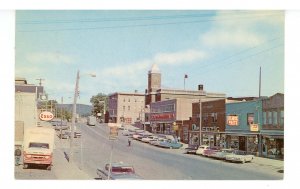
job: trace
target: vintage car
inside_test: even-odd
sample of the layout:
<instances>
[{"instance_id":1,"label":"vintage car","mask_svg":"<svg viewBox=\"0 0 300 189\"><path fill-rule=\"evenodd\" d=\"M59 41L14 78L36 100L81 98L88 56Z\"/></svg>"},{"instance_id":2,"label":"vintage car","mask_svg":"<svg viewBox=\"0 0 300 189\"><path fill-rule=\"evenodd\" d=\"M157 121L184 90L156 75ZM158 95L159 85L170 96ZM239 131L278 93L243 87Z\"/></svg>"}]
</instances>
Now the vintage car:
<instances>
[{"instance_id":1,"label":"vintage car","mask_svg":"<svg viewBox=\"0 0 300 189\"><path fill-rule=\"evenodd\" d=\"M149 143L151 141L156 141L154 140L159 139L155 136L151 135L143 138L142 139L141 141L147 143Z\"/></svg>"},{"instance_id":2,"label":"vintage car","mask_svg":"<svg viewBox=\"0 0 300 189\"><path fill-rule=\"evenodd\" d=\"M104 168L105 169L99 168L97 168L96 172L99 178L99 179L116 180L140 180L143 178L136 174L133 166L128 164L124 164L123 162L113 162L115 163L111 163L111 167L109 163L107 163Z\"/></svg>"},{"instance_id":3,"label":"vintage car","mask_svg":"<svg viewBox=\"0 0 300 189\"><path fill-rule=\"evenodd\" d=\"M210 146L205 145L201 145L201 147L200 145L196 151L196 154L199 155L203 155L203 151L205 150Z\"/></svg>"},{"instance_id":4,"label":"vintage car","mask_svg":"<svg viewBox=\"0 0 300 189\"><path fill-rule=\"evenodd\" d=\"M228 155L232 154L234 150L232 149L221 149L221 150L216 152L210 155L212 156L209 156L213 158L225 160L226 155Z\"/></svg>"},{"instance_id":5,"label":"vintage car","mask_svg":"<svg viewBox=\"0 0 300 189\"><path fill-rule=\"evenodd\" d=\"M217 152L220 151L220 147L215 146L213 147L208 147L207 149L203 150L203 154L201 155L205 156L210 157Z\"/></svg>"},{"instance_id":6,"label":"vintage car","mask_svg":"<svg viewBox=\"0 0 300 189\"><path fill-rule=\"evenodd\" d=\"M182 144L174 140L173 140L168 139L164 140L158 143L159 148L160 147L174 149L178 149L182 147Z\"/></svg>"},{"instance_id":7,"label":"vintage car","mask_svg":"<svg viewBox=\"0 0 300 189\"><path fill-rule=\"evenodd\" d=\"M254 158L254 156L253 155L249 155L243 154L237 151L234 151L234 153L226 155L225 158L226 161L235 162L245 163L246 162L251 162Z\"/></svg>"},{"instance_id":8,"label":"vintage car","mask_svg":"<svg viewBox=\"0 0 300 189\"><path fill-rule=\"evenodd\" d=\"M198 145L190 145L186 148L185 149L185 153L188 154L196 154L197 148L198 150Z\"/></svg>"}]
</instances>

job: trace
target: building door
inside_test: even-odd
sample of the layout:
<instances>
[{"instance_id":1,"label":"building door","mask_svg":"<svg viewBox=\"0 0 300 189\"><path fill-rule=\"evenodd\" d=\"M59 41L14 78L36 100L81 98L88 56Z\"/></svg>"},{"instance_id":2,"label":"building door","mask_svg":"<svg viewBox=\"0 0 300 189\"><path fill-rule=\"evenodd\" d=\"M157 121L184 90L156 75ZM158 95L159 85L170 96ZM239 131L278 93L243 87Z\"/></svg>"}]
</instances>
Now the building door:
<instances>
[{"instance_id":1,"label":"building door","mask_svg":"<svg viewBox=\"0 0 300 189\"><path fill-rule=\"evenodd\" d=\"M246 137L244 136L239 136L239 150L244 151L246 151Z\"/></svg>"}]
</instances>

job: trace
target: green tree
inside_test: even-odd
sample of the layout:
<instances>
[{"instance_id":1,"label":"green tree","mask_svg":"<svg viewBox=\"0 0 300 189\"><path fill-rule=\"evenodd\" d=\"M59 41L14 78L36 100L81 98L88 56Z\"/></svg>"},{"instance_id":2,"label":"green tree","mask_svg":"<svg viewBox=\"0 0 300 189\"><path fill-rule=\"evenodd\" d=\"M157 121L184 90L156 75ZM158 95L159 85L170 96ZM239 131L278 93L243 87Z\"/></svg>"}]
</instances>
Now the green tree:
<instances>
[{"instance_id":1,"label":"green tree","mask_svg":"<svg viewBox=\"0 0 300 189\"><path fill-rule=\"evenodd\" d=\"M106 111L107 111L108 104L107 99L107 95L103 93L99 93L96 95L91 97L90 102L91 102L93 107L92 111L92 115L97 116L97 113L101 113L102 114L102 118L105 118L103 117L105 112Z\"/></svg>"}]
</instances>

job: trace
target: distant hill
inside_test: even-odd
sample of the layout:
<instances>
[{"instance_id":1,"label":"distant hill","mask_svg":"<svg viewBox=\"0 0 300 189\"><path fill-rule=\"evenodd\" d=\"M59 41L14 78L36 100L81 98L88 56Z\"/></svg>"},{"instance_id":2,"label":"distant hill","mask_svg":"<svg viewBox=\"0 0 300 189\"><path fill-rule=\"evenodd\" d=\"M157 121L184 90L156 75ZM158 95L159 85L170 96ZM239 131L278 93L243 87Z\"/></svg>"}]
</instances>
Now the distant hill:
<instances>
[{"instance_id":1,"label":"distant hill","mask_svg":"<svg viewBox=\"0 0 300 189\"><path fill-rule=\"evenodd\" d=\"M84 116L91 115L92 107L91 105L77 104L76 109L77 114L81 115L79 116ZM73 104L57 104L57 106L56 104L57 108L61 108L62 106L62 108L68 110L66 111L72 112Z\"/></svg>"}]
</instances>

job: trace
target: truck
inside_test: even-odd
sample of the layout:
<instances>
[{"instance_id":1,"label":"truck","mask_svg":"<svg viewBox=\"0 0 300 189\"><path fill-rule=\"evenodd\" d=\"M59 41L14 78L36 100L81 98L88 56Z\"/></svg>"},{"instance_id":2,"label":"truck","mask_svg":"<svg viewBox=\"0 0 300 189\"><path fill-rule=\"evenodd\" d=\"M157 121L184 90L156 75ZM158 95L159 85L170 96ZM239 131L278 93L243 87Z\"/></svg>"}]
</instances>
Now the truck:
<instances>
[{"instance_id":1,"label":"truck","mask_svg":"<svg viewBox=\"0 0 300 189\"><path fill-rule=\"evenodd\" d=\"M94 116L88 116L87 119L87 125L94 126L96 125L96 117Z\"/></svg>"},{"instance_id":2,"label":"truck","mask_svg":"<svg viewBox=\"0 0 300 189\"><path fill-rule=\"evenodd\" d=\"M26 169L31 165L38 165L45 166L46 170L51 170L53 158L54 141L55 131L53 128L45 127L40 127L34 126L36 127L30 127L25 129L24 135L23 150L23 168Z\"/></svg>"}]
</instances>

